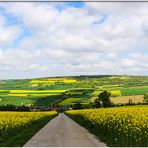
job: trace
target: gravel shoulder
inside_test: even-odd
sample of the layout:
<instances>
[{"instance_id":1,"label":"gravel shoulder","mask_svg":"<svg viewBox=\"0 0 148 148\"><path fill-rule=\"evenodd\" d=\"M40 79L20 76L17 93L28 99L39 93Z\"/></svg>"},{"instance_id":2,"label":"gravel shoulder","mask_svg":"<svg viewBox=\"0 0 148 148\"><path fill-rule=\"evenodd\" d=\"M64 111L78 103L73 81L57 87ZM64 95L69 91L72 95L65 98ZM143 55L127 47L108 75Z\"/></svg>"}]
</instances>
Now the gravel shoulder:
<instances>
[{"instance_id":1,"label":"gravel shoulder","mask_svg":"<svg viewBox=\"0 0 148 148\"><path fill-rule=\"evenodd\" d=\"M23 146L26 147L106 147L106 144L98 140L95 136L90 133L84 128L71 119L69 117L62 113L60 113L57 117L53 119L47 124L34 136Z\"/></svg>"}]
</instances>

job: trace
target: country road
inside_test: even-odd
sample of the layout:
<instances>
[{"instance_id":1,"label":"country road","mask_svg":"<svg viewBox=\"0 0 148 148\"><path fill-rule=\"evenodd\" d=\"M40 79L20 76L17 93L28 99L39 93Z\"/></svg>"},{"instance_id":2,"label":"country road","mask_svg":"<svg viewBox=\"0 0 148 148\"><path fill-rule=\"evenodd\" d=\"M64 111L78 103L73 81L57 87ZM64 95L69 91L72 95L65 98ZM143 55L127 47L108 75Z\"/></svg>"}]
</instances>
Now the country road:
<instances>
[{"instance_id":1,"label":"country road","mask_svg":"<svg viewBox=\"0 0 148 148\"><path fill-rule=\"evenodd\" d=\"M46 125L34 136L23 146L26 147L105 147L106 145L105 143L101 142L95 138L95 136L89 133L86 129L82 127L63 113L60 113L57 117L52 120Z\"/></svg>"}]
</instances>

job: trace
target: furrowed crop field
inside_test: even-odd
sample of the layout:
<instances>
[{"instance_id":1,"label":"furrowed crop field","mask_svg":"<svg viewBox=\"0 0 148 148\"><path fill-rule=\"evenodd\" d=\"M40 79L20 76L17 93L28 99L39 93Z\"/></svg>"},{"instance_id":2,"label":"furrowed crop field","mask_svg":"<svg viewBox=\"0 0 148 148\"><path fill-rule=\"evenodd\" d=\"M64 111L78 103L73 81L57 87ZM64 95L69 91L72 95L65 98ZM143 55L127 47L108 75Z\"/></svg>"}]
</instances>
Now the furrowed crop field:
<instances>
[{"instance_id":1,"label":"furrowed crop field","mask_svg":"<svg viewBox=\"0 0 148 148\"><path fill-rule=\"evenodd\" d=\"M128 146L126 147L133 146L143 146L147 147L148 145L148 106L137 106L135 107L119 107L115 108L99 109L92 109L78 110L66 111L66 114L79 123L90 130L92 132L99 136L102 136L103 139L107 139L108 144L111 144L111 146Z\"/></svg>"},{"instance_id":2,"label":"furrowed crop field","mask_svg":"<svg viewBox=\"0 0 148 148\"><path fill-rule=\"evenodd\" d=\"M39 122L43 122L45 124L50 120L57 115L57 112L53 111L49 111L51 112L0 112L0 136L1 134L0 141L0 146L3 146L9 137L11 137L11 138L16 135L20 133L18 132L23 132L23 130L29 128L31 126L32 129L34 125L35 127L35 124L39 124ZM25 140L24 142L26 142Z\"/></svg>"},{"instance_id":3,"label":"furrowed crop field","mask_svg":"<svg viewBox=\"0 0 148 148\"><path fill-rule=\"evenodd\" d=\"M129 99L133 100L131 101L136 103L141 102L141 103L144 102L144 95L133 95L131 96L127 96L113 97L112 96L111 101L116 104L120 103L124 103L122 104L127 103L129 102Z\"/></svg>"}]
</instances>

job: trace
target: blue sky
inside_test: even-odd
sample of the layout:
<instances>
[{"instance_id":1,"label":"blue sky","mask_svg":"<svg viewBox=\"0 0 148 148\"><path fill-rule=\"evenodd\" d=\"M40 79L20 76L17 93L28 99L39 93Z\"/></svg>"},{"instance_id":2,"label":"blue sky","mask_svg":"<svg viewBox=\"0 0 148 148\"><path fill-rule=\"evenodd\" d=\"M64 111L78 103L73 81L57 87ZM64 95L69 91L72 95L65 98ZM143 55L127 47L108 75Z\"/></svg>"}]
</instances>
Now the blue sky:
<instances>
[{"instance_id":1,"label":"blue sky","mask_svg":"<svg viewBox=\"0 0 148 148\"><path fill-rule=\"evenodd\" d=\"M0 79L17 78L27 78L47 76L75 75L86 74L125 74L148 75L148 43L148 3L119 3L79 2L62 2L32 3L26 2L28 3L1 3L0 6Z\"/></svg>"}]
</instances>

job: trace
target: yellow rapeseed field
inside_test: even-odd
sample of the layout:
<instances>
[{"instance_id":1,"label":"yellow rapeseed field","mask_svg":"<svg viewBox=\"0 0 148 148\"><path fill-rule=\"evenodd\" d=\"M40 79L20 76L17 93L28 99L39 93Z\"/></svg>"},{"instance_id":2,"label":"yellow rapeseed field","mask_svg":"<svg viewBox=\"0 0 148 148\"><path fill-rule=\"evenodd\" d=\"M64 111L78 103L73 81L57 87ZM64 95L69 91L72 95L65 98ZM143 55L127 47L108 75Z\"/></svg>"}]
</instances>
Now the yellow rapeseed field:
<instances>
[{"instance_id":1,"label":"yellow rapeseed field","mask_svg":"<svg viewBox=\"0 0 148 148\"><path fill-rule=\"evenodd\" d=\"M53 94L29 94L29 96L54 96L58 94L55 93Z\"/></svg>"},{"instance_id":2,"label":"yellow rapeseed field","mask_svg":"<svg viewBox=\"0 0 148 148\"><path fill-rule=\"evenodd\" d=\"M67 111L66 114L76 120L81 124L85 126L85 125L89 125L94 128L94 129L98 134L102 134L107 137L114 143L118 146L148 146L148 106L137 106L132 107L122 107L110 108L104 109L106 108L96 109L91 109L79 110Z\"/></svg>"},{"instance_id":3,"label":"yellow rapeseed field","mask_svg":"<svg viewBox=\"0 0 148 148\"><path fill-rule=\"evenodd\" d=\"M1 139L8 137L6 136L14 135L14 134L19 132L19 131L21 132L22 127L23 129L27 127L29 125L38 120L45 118L49 118L56 115L58 113L55 111L50 111L48 112L0 112L0 131Z\"/></svg>"},{"instance_id":4,"label":"yellow rapeseed field","mask_svg":"<svg viewBox=\"0 0 148 148\"><path fill-rule=\"evenodd\" d=\"M7 96L12 96L25 97L29 95L25 94L7 94Z\"/></svg>"},{"instance_id":5,"label":"yellow rapeseed field","mask_svg":"<svg viewBox=\"0 0 148 148\"><path fill-rule=\"evenodd\" d=\"M58 81L59 80L31 80L30 83L54 83Z\"/></svg>"},{"instance_id":6,"label":"yellow rapeseed field","mask_svg":"<svg viewBox=\"0 0 148 148\"><path fill-rule=\"evenodd\" d=\"M111 92L112 96L113 95L121 96L121 91L119 90L113 90L108 92Z\"/></svg>"},{"instance_id":7,"label":"yellow rapeseed field","mask_svg":"<svg viewBox=\"0 0 148 148\"><path fill-rule=\"evenodd\" d=\"M49 92L53 93L52 92L56 93L57 91L57 93L61 92L65 92L67 90L10 90L10 93L14 94L17 93L23 94L24 93L51 93Z\"/></svg>"},{"instance_id":8,"label":"yellow rapeseed field","mask_svg":"<svg viewBox=\"0 0 148 148\"><path fill-rule=\"evenodd\" d=\"M14 96L14 97L27 97L27 96L54 96L57 95L57 93L51 93L51 94L49 93L48 94L42 93L41 94L39 93L39 94L18 94L18 93L15 93L15 94L7 94L7 95L3 95L3 96ZM2 95L1 96L2 96Z\"/></svg>"},{"instance_id":9,"label":"yellow rapeseed field","mask_svg":"<svg viewBox=\"0 0 148 148\"><path fill-rule=\"evenodd\" d=\"M77 80L73 79L49 79L47 80L32 80L28 83L54 83L58 82L67 83L77 83Z\"/></svg>"},{"instance_id":10,"label":"yellow rapeseed field","mask_svg":"<svg viewBox=\"0 0 148 148\"><path fill-rule=\"evenodd\" d=\"M73 79L66 79L62 81L65 83L78 83L78 81Z\"/></svg>"},{"instance_id":11,"label":"yellow rapeseed field","mask_svg":"<svg viewBox=\"0 0 148 148\"><path fill-rule=\"evenodd\" d=\"M121 96L121 91L119 90L109 90L111 91L107 91L111 93L111 95L116 96ZM96 90L91 94L94 96L98 95L102 92L104 91L101 90Z\"/></svg>"}]
</instances>

